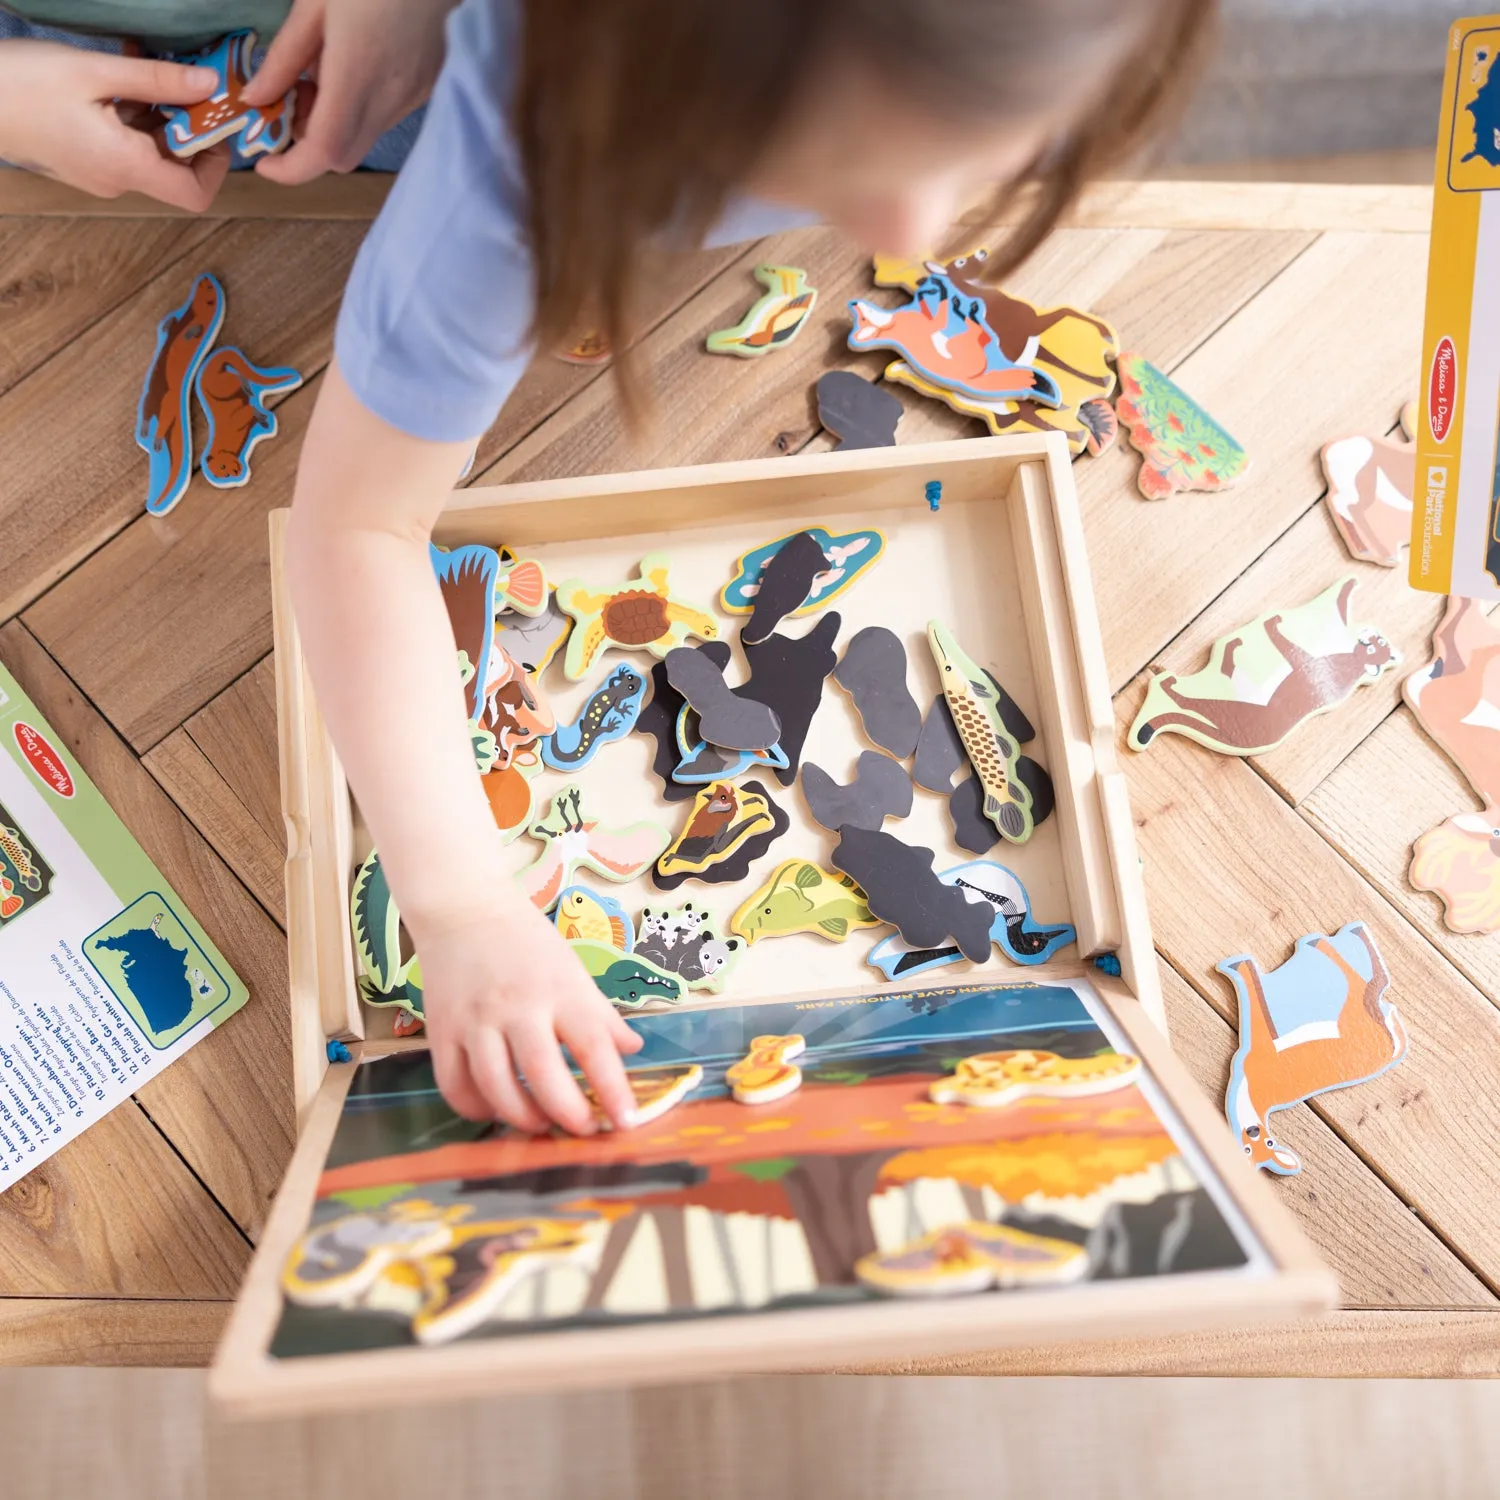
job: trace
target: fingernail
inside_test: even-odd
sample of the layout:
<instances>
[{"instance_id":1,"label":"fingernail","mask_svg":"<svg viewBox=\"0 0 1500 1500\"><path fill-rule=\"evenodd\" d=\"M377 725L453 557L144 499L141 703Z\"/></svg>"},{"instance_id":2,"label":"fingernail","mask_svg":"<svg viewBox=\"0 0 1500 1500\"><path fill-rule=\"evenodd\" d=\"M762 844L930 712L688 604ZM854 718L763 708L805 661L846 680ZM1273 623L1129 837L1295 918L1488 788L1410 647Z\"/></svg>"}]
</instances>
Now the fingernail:
<instances>
[{"instance_id":1,"label":"fingernail","mask_svg":"<svg viewBox=\"0 0 1500 1500\"><path fill-rule=\"evenodd\" d=\"M214 69L198 66L194 66L189 69L192 76L192 83L199 86L205 86L216 82L218 76Z\"/></svg>"},{"instance_id":2,"label":"fingernail","mask_svg":"<svg viewBox=\"0 0 1500 1500\"><path fill-rule=\"evenodd\" d=\"M624 1112L618 1119L619 1128L627 1130L632 1129L639 1123L639 1112L632 1109Z\"/></svg>"}]
</instances>

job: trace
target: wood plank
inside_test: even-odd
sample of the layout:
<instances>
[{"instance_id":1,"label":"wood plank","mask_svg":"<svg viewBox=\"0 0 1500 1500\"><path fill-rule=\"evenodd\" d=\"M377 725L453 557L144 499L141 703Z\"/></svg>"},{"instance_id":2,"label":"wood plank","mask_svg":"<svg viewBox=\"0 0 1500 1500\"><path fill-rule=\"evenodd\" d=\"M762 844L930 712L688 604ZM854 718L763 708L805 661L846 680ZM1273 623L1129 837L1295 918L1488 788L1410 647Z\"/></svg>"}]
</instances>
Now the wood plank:
<instances>
[{"instance_id":1,"label":"wood plank","mask_svg":"<svg viewBox=\"0 0 1500 1500\"><path fill-rule=\"evenodd\" d=\"M0 1366L98 1366L164 1368L197 1368L208 1364L232 1303L226 1300L151 1299L100 1299L72 1296L52 1298L0 1297Z\"/></svg>"},{"instance_id":2,"label":"wood plank","mask_svg":"<svg viewBox=\"0 0 1500 1500\"><path fill-rule=\"evenodd\" d=\"M1268 1180L1338 1276L1344 1306L1430 1308L1440 1306L1500 1308L1500 1302L1308 1105L1300 1105L1277 1115L1277 1134L1304 1158L1302 1174ZM1224 1097L1231 1060L1238 1042L1237 1029L1167 964L1162 965L1162 985L1173 1049L1216 1105Z\"/></svg>"},{"instance_id":3,"label":"wood plank","mask_svg":"<svg viewBox=\"0 0 1500 1500\"><path fill-rule=\"evenodd\" d=\"M37 216L84 216L109 219L151 220L196 218L210 223L223 219L351 220L364 225L378 214L396 174L360 171L346 175L328 174L313 182L293 187L279 186L250 171L234 172L226 179L211 205L198 216L137 193L128 193L114 199L102 199L54 180L21 171L7 171L0 179L0 215Z\"/></svg>"},{"instance_id":4,"label":"wood plank","mask_svg":"<svg viewBox=\"0 0 1500 1500\"><path fill-rule=\"evenodd\" d=\"M840 1373L1015 1376L1039 1374L1081 1376L1108 1375L1291 1378L1455 1379L1500 1376L1500 1313L1483 1311L1343 1311L1288 1328L1249 1328L1214 1334L1176 1336L1152 1341L1103 1341L1052 1348L1002 1350L960 1358L852 1368Z\"/></svg>"},{"instance_id":5,"label":"wood plank","mask_svg":"<svg viewBox=\"0 0 1500 1500\"><path fill-rule=\"evenodd\" d=\"M0 555L6 563L0 620L21 609L143 511L146 461L134 438L139 382L152 352L158 320L182 301L197 270L218 273L229 297L223 340L241 345L253 359L293 365L309 377L327 361L341 287L362 233L357 225L286 225L253 223L226 226L200 243L184 261L165 270L0 398L0 429L13 438L6 460L6 485L0 497ZM169 538L196 515L216 512L226 495L199 481L170 516L155 522ZM64 603L54 625L59 636L72 615L87 617L95 606ZM256 461L280 445L263 446ZM292 408L302 396L300 392L282 406Z\"/></svg>"},{"instance_id":6,"label":"wood plank","mask_svg":"<svg viewBox=\"0 0 1500 1500\"><path fill-rule=\"evenodd\" d=\"M1214 966L1228 956L1249 951L1266 970L1286 960L1297 938L1359 919L1367 922L1392 974L1390 997L1398 1006L1411 1041L1402 1064L1369 1083L1320 1095L1311 1105L1492 1287L1500 1275L1500 1165L1492 1146L1500 1131L1500 1012L1249 767L1174 736L1161 736L1145 753L1124 756L1158 949L1225 1018L1237 1023L1233 990ZM1145 683L1137 682L1115 700L1122 731L1141 700Z\"/></svg>"},{"instance_id":7,"label":"wood plank","mask_svg":"<svg viewBox=\"0 0 1500 1500\"><path fill-rule=\"evenodd\" d=\"M0 219L0 266L5 267L0 284L0 392L4 392L168 266L195 250L212 232L212 224L188 221L122 221L60 218L46 221Z\"/></svg>"},{"instance_id":8,"label":"wood plank","mask_svg":"<svg viewBox=\"0 0 1500 1500\"><path fill-rule=\"evenodd\" d=\"M60 1296L233 1297L249 1263L248 1245L199 1181L195 1179L134 1100L127 1100L0 1195L0 1309L8 1297Z\"/></svg>"},{"instance_id":9,"label":"wood plank","mask_svg":"<svg viewBox=\"0 0 1500 1500\"><path fill-rule=\"evenodd\" d=\"M248 1236L256 1237L294 1145L285 943L280 931L182 815L121 740L19 623L0 628L0 656L141 845L201 922L251 991L247 1006L141 1089L137 1097L165 1136Z\"/></svg>"},{"instance_id":10,"label":"wood plank","mask_svg":"<svg viewBox=\"0 0 1500 1500\"><path fill-rule=\"evenodd\" d=\"M187 497L164 521L142 514L26 612L25 622L139 753L149 749L260 661L271 650L270 587L266 514L290 502L302 437L320 385L316 380L279 407L281 433L257 450L254 482L242 488Z\"/></svg>"},{"instance_id":11,"label":"wood plank","mask_svg":"<svg viewBox=\"0 0 1500 1500\"><path fill-rule=\"evenodd\" d=\"M1120 687L1179 632L1184 613L1197 614L1319 499L1323 487L1317 451L1327 437L1382 421L1409 397L1419 348L1425 245L1418 237L1334 233L1322 236L1174 371L1174 378L1249 449L1255 467L1237 487L1219 494L1184 493L1156 503L1142 500L1135 488L1139 457L1126 443L1079 469L1079 488L1113 683ZM1368 333L1370 307L1380 307L1382 337L1374 341Z\"/></svg>"},{"instance_id":12,"label":"wood plank","mask_svg":"<svg viewBox=\"0 0 1500 1500\"><path fill-rule=\"evenodd\" d=\"M1500 934L1458 934L1443 924L1441 902L1435 894L1413 890L1406 877L1414 841L1456 812L1476 810L1474 793L1449 760L1422 731L1410 711L1403 704L1306 798L1300 809L1302 815L1392 903L1460 971L1493 1001L1500 1000Z\"/></svg>"}]
</instances>

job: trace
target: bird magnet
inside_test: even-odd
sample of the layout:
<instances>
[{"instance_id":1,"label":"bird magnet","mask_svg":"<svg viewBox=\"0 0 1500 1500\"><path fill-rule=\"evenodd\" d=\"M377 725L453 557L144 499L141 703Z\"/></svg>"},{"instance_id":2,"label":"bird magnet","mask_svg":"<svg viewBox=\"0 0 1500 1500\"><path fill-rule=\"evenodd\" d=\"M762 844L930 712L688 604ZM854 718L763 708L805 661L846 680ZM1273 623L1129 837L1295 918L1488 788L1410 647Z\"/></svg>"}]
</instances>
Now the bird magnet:
<instances>
[{"instance_id":1,"label":"bird magnet","mask_svg":"<svg viewBox=\"0 0 1500 1500\"><path fill-rule=\"evenodd\" d=\"M1118 361L1120 391L1115 412L1127 431L1131 443L1144 458L1137 485L1144 498L1158 500L1182 490L1219 490L1234 484L1250 469L1248 452L1191 397L1142 356L1122 352Z\"/></svg>"},{"instance_id":2,"label":"bird magnet","mask_svg":"<svg viewBox=\"0 0 1500 1500\"><path fill-rule=\"evenodd\" d=\"M207 420L207 444L200 466L206 481L218 488L239 488L250 480L250 454L259 443L277 434L277 416L265 406L267 398L283 396L303 385L302 375L288 367L257 367L237 348L227 347L214 350L199 369L195 387L197 398Z\"/></svg>"},{"instance_id":3,"label":"bird magnet","mask_svg":"<svg viewBox=\"0 0 1500 1500\"><path fill-rule=\"evenodd\" d=\"M180 60L186 65L210 69L217 75L217 86L207 100L191 105L162 104L156 107L165 120L160 136L171 156L185 160L232 137L241 160L282 151L292 139L296 92L295 87L273 104L256 108L244 104L240 95L254 73L252 58L258 36L254 30L243 30L229 34L205 52Z\"/></svg>"},{"instance_id":4,"label":"bird magnet","mask_svg":"<svg viewBox=\"0 0 1500 1500\"><path fill-rule=\"evenodd\" d=\"M669 562L663 554L651 554L642 560L637 578L604 590L589 590L576 578L557 585L557 605L576 622L569 637L564 664L565 675L572 681L581 680L596 657L609 647L649 651L660 659L691 637L711 641L718 635L718 624L709 613L672 596L669 586Z\"/></svg>"},{"instance_id":5,"label":"bird magnet","mask_svg":"<svg viewBox=\"0 0 1500 1500\"><path fill-rule=\"evenodd\" d=\"M614 882L631 881L647 870L670 843L668 831L655 823L641 822L623 827L608 827L585 813L581 789L567 784L554 797L547 817L526 831L543 846L534 863L521 872L520 881L529 899L541 910L550 911L579 869L586 869Z\"/></svg>"},{"instance_id":6,"label":"bird magnet","mask_svg":"<svg viewBox=\"0 0 1500 1500\"><path fill-rule=\"evenodd\" d=\"M810 538L824 556L825 568L814 573L802 602L782 614L799 617L817 612L850 587L881 558L887 542L883 533L873 529L835 535L820 527L813 527L768 541L741 555L736 561L729 581L721 590L719 603L727 614L753 614L771 560L798 537ZM763 638L757 630L750 638L752 644Z\"/></svg>"},{"instance_id":7,"label":"bird magnet","mask_svg":"<svg viewBox=\"0 0 1500 1500\"><path fill-rule=\"evenodd\" d=\"M867 899L855 881L841 872L828 872L812 861L795 857L779 864L769 879L740 906L730 924L730 930L752 944L760 940L806 932L841 943L857 930L884 925L870 910Z\"/></svg>"},{"instance_id":8,"label":"bird magnet","mask_svg":"<svg viewBox=\"0 0 1500 1500\"><path fill-rule=\"evenodd\" d=\"M657 861L653 879L658 889L671 890L690 878L710 883L727 883L745 878L750 867L789 827L789 819L760 782L751 780L738 784L722 780L698 790L683 827Z\"/></svg>"},{"instance_id":9,"label":"bird magnet","mask_svg":"<svg viewBox=\"0 0 1500 1500\"><path fill-rule=\"evenodd\" d=\"M791 342L805 326L816 303L817 290L807 285L805 270L764 264L755 268L754 276L766 290L737 325L708 334L706 345L709 352L746 358L760 357Z\"/></svg>"},{"instance_id":10,"label":"bird magnet","mask_svg":"<svg viewBox=\"0 0 1500 1500\"><path fill-rule=\"evenodd\" d=\"M551 769L569 773L588 765L603 746L623 739L635 727L649 684L649 678L645 672L628 663L615 667L587 700L577 719L565 726L560 726L539 742L542 761Z\"/></svg>"},{"instance_id":11,"label":"bird magnet","mask_svg":"<svg viewBox=\"0 0 1500 1500\"><path fill-rule=\"evenodd\" d=\"M136 440L149 459L146 512L159 516L168 513L185 494L193 469L191 405L196 380L222 327L226 306L223 287L215 276L205 272L196 278L186 301L163 318L158 327L155 349L144 381L137 414Z\"/></svg>"},{"instance_id":12,"label":"bird magnet","mask_svg":"<svg viewBox=\"0 0 1500 1500\"><path fill-rule=\"evenodd\" d=\"M1399 654L1377 627L1353 624L1350 611L1357 579L1350 575L1300 607L1261 615L1213 644L1206 667L1186 676L1152 671L1143 703L1127 735L1128 746L1144 751L1160 733L1179 733L1223 754L1253 755L1267 752L1282 743L1305 719L1328 711L1399 663Z\"/></svg>"}]
</instances>

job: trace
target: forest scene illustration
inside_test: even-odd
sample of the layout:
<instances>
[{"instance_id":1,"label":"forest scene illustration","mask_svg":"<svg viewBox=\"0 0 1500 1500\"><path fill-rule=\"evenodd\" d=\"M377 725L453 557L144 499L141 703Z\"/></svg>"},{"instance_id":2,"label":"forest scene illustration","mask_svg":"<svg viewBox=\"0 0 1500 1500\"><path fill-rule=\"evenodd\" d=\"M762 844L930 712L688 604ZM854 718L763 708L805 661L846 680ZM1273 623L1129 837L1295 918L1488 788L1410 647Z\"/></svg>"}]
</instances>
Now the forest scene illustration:
<instances>
[{"instance_id":1,"label":"forest scene illustration","mask_svg":"<svg viewBox=\"0 0 1500 1500\"><path fill-rule=\"evenodd\" d=\"M392 1054L359 1067L326 1161L310 1223L283 1267L284 1312L270 1353L279 1357L696 1316L1038 1288L1087 1280L1241 1270L1251 1257L1143 1090L1140 1062L1114 1048L1081 992L1064 983L922 990L833 1001L714 1007L633 1018L646 1043L630 1064L639 1097L677 1100L631 1132L537 1137L457 1117L440 1098L425 1050ZM778 1098L745 1104L750 1054L801 1074Z\"/></svg>"}]
</instances>

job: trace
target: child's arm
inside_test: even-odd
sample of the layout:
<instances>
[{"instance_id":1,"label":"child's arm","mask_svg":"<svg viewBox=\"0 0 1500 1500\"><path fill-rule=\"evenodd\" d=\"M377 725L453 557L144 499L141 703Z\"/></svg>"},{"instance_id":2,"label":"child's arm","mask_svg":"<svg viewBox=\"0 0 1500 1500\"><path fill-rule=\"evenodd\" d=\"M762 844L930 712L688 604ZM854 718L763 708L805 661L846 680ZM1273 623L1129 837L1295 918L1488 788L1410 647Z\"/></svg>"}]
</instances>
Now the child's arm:
<instances>
[{"instance_id":1,"label":"child's arm","mask_svg":"<svg viewBox=\"0 0 1500 1500\"><path fill-rule=\"evenodd\" d=\"M456 1109L471 1117L499 1116L524 1129L541 1130L549 1117L578 1134L593 1131L592 1113L565 1065L558 1042L566 1043L617 1125L631 1123L634 1100L618 1054L636 1050L640 1040L603 998L548 919L527 900L502 864L500 840L473 759L452 631L429 559L429 534L472 444L429 442L403 434L368 411L351 392L335 362L328 372L304 443L288 540L288 573L302 641L326 719L422 962L425 1012L439 1086ZM531 1097L517 1084L516 1071L524 1073Z\"/></svg>"},{"instance_id":2,"label":"child's arm","mask_svg":"<svg viewBox=\"0 0 1500 1500\"><path fill-rule=\"evenodd\" d=\"M205 151L184 164L164 158L152 136L124 123L115 101L147 104L191 104L207 99L216 84L214 71L164 61L113 56L34 39L0 40L0 160L55 178L100 197L112 198L133 190L186 210L200 212L210 205L230 165L226 150Z\"/></svg>"}]
</instances>

